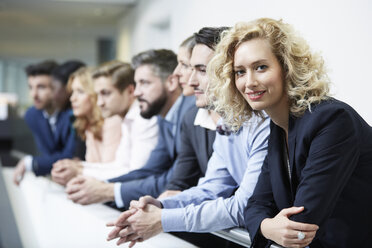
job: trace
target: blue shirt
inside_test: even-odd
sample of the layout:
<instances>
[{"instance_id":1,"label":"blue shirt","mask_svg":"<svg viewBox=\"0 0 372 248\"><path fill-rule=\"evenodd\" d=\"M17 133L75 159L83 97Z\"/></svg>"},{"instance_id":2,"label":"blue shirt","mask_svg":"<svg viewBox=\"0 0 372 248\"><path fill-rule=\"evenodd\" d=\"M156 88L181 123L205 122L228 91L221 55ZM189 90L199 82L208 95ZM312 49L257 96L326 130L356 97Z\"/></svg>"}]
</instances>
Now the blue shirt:
<instances>
[{"instance_id":1,"label":"blue shirt","mask_svg":"<svg viewBox=\"0 0 372 248\"><path fill-rule=\"evenodd\" d=\"M164 232L176 232L180 231L193 232L209 232L239 226L244 226L244 210L249 198L253 192L265 157L267 153L267 148L268 138L270 131L269 125L271 120L267 117L263 120L259 117L255 116L236 133L228 136L217 134L214 144L214 152L208 163L208 168L205 177L200 179L198 185L182 192L174 196L161 200L163 207L161 219Z\"/></svg>"}]
</instances>

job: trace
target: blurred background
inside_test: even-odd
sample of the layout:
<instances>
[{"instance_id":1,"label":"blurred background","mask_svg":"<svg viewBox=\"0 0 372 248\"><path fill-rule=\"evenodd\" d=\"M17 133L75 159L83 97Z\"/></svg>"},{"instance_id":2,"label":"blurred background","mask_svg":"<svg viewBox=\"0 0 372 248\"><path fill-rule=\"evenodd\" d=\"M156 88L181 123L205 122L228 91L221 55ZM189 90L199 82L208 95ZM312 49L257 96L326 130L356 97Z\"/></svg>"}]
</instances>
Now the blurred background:
<instances>
[{"instance_id":1,"label":"blurred background","mask_svg":"<svg viewBox=\"0 0 372 248\"><path fill-rule=\"evenodd\" d=\"M10 104L17 106L17 110L21 115L26 108L31 105L24 70L25 65L47 59L54 59L59 62L71 59L79 59L93 66L115 58L129 62L132 55L149 48L169 48L176 52L181 41L204 26L231 26L240 21L247 21L260 17L282 18L286 22L293 24L305 37L313 49L322 53L325 59L333 85L332 90L334 96L352 105L367 121L371 126L372 120L370 97L372 81L370 77L372 53L372 34L371 30L372 18L372 0L346 0L332 1L314 0L310 1L294 0L262 0L258 1L248 0L187 0L0 0L0 102L2 106ZM1 106L0 119L3 119L13 111Z\"/></svg>"},{"instance_id":2,"label":"blurred background","mask_svg":"<svg viewBox=\"0 0 372 248\"><path fill-rule=\"evenodd\" d=\"M62 63L67 60L78 59L93 67L107 60L118 59L127 62L137 53L151 48L168 48L177 52L179 44L193 33L206 26L231 26L240 21L249 21L256 18L265 17L280 19L293 25L307 40L314 51L320 52L324 57L332 83L331 90L333 96L351 105L372 126L371 96L372 88L372 0L366 0L230 0L0 0L0 164L13 166L22 155L11 153L15 150L35 155L37 151L30 131L22 119L23 113L32 103L28 93L27 81L24 69L27 65L49 59ZM19 240L14 221L10 220L9 205L5 206L5 188L0 181L0 219L5 224L0 226L0 247L7 242ZM27 230L31 238L32 231ZM28 223L22 218L23 223ZM33 199L29 202L37 202ZM3 211L4 207L9 210Z\"/></svg>"}]
</instances>

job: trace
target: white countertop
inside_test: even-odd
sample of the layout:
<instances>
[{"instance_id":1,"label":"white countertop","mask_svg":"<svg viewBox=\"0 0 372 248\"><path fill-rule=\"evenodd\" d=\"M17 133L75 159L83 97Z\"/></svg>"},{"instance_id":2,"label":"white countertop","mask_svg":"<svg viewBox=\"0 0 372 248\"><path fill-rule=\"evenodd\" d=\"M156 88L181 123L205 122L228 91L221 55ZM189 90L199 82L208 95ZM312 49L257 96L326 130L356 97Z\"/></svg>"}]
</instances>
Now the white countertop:
<instances>
[{"instance_id":1,"label":"white countertop","mask_svg":"<svg viewBox=\"0 0 372 248\"><path fill-rule=\"evenodd\" d=\"M106 238L111 228L104 226L108 222L114 220L119 216L120 212L101 204L96 204L88 206L82 206L74 203L66 198L63 187L44 177L36 177L31 173L26 173L25 177L20 186L15 186L12 181L13 168L3 168L2 170L7 190L15 217L22 243L24 247L41 248L59 247L63 248L70 247L116 247L116 241L107 242ZM144 242L138 243L135 247L142 248L158 247L161 248L186 248L195 246L172 235L166 233L162 233ZM127 248L127 244L119 246Z\"/></svg>"}]
</instances>

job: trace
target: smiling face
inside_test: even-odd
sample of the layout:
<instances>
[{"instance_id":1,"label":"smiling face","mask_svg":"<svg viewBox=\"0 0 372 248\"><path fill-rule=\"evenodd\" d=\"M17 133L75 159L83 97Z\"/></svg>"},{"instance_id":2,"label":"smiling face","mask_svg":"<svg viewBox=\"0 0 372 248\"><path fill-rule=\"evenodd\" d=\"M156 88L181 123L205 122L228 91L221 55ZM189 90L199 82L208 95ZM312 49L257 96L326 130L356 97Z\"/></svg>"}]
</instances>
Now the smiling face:
<instances>
[{"instance_id":1,"label":"smiling face","mask_svg":"<svg viewBox=\"0 0 372 248\"><path fill-rule=\"evenodd\" d=\"M179 51L177 56L178 64L175 70L174 71L174 75L176 75L183 90L183 92L182 90L183 95L188 96L194 95L194 88L188 85L188 82L192 72L192 69L190 65L190 59L191 55L186 47L181 47L180 46Z\"/></svg>"},{"instance_id":2,"label":"smiling face","mask_svg":"<svg viewBox=\"0 0 372 248\"><path fill-rule=\"evenodd\" d=\"M206 71L207 65L212 58L214 53L214 51L207 46L202 44L197 44L194 48L192 52L192 56L191 57L190 62L192 69L192 73L189 80L189 85L193 87L196 99L196 106L202 108L207 106L208 102L207 98L206 91L208 87L209 81Z\"/></svg>"},{"instance_id":3,"label":"smiling face","mask_svg":"<svg viewBox=\"0 0 372 248\"><path fill-rule=\"evenodd\" d=\"M134 94L137 98L140 106L141 111L140 113L143 118L149 118L160 113L164 107L167 101L168 97L166 87L161 78L155 74L152 66L145 64L140 66L135 70L135 74L134 78L136 83Z\"/></svg>"},{"instance_id":4,"label":"smiling face","mask_svg":"<svg viewBox=\"0 0 372 248\"><path fill-rule=\"evenodd\" d=\"M285 91L284 78L281 66L278 60L271 50L270 45L267 40L259 39L254 39L242 43L235 51L234 60L235 83L237 88L254 111L255 110L264 110L270 117L272 114L279 113L286 108L288 109L288 98Z\"/></svg>"},{"instance_id":5,"label":"smiling face","mask_svg":"<svg viewBox=\"0 0 372 248\"><path fill-rule=\"evenodd\" d=\"M127 86L121 93L112 83L110 77L101 76L94 80L94 88L97 95L97 105L100 107L102 115L105 118L115 115L119 115L122 117L124 117L128 111L134 99L133 93L134 89L133 85Z\"/></svg>"},{"instance_id":6,"label":"smiling face","mask_svg":"<svg viewBox=\"0 0 372 248\"><path fill-rule=\"evenodd\" d=\"M70 99L73 111L74 116L79 117L89 117L92 113L93 105L91 97L92 97L84 88L80 81L78 77L75 77L72 82L71 87L72 93Z\"/></svg>"}]
</instances>

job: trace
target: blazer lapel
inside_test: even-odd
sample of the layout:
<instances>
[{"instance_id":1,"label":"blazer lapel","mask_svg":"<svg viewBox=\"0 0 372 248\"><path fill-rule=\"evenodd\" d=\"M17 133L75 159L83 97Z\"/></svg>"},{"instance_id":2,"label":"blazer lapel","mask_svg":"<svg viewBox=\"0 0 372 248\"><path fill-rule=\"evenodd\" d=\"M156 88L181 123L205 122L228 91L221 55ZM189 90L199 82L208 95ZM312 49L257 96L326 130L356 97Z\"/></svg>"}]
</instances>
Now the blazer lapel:
<instances>
[{"instance_id":1,"label":"blazer lapel","mask_svg":"<svg viewBox=\"0 0 372 248\"><path fill-rule=\"evenodd\" d=\"M208 152L209 154L208 147L208 141L209 143L208 136L208 130L199 126L197 126L195 132L196 130L196 138L197 136L196 142L200 144L198 144L200 154L198 155L202 155L202 158L204 162L206 162L208 161ZM203 163L205 164L207 163ZM204 170L204 168L202 169ZM204 172L206 171L202 171Z\"/></svg>"},{"instance_id":2,"label":"blazer lapel","mask_svg":"<svg viewBox=\"0 0 372 248\"><path fill-rule=\"evenodd\" d=\"M289 120L288 129L288 134L289 154L289 158L291 174L291 182L292 188L293 196L294 198L297 190L298 182L298 180L296 171L295 160L296 142L297 130L297 126L295 125L296 121L295 122L295 117L290 115Z\"/></svg>"},{"instance_id":3,"label":"blazer lapel","mask_svg":"<svg viewBox=\"0 0 372 248\"><path fill-rule=\"evenodd\" d=\"M269 158L272 160L267 162L272 165L276 165L270 167L273 185L277 185L273 190L278 192L273 195L278 197L275 200L280 208L285 208L290 207L293 203L294 198L293 197L292 190L287 167L287 159L284 152L283 145L285 144L284 131L279 127L274 124L273 128L271 130L270 145L269 147L273 148L268 151L270 155Z\"/></svg>"},{"instance_id":4,"label":"blazer lapel","mask_svg":"<svg viewBox=\"0 0 372 248\"><path fill-rule=\"evenodd\" d=\"M42 133L46 134L41 136L44 140L44 144L47 144L49 150L52 151L54 148L54 136L48 121L44 116L42 116L42 120L40 124L41 128L41 133Z\"/></svg>"},{"instance_id":5,"label":"blazer lapel","mask_svg":"<svg viewBox=\"0 0 372 248\"><path fill-rule=\"evenodd\" d=\"M172 129L173 127L172 123L171 123L164 119L161 119L164 139L165 143L166 141L166 146L171 157L172 159L174 156L174 138L172 133Z\"/></svg>"},{"instance_id":6,"label":"blazer lapel","mask_svg":"<svg viewBox=\"0 0 372 248\"><path fill-rule=\"evenodd\" d=\"M61 122L59 120L61 113L60 111L57 116L56 125L55 123L56 129L53 133L52 131L55 143L56 144L58 144L58 140L60 136L60 133L62 130L61 126L60 128Z\"/></svg>"},{"instance_id":7,"label":"blazer lapel","mask_svg":"<svg viewBox=\"0 0 372 248\"><path fill-rule=\"evenodd\" d=\"M212 130L206 130L206 140L207 138L206 147L208 156L207 161L208 161L211 156L213 152L213 144L215 139L216 133L216 131Z\"/></svg>"},{"instance_id":8,"label":"blazer lapel","mask_svg":"<svg viewBox=\"0 0 372 248\"><path fill-rule=\"evenodd\" d=\"M180 149L181 145L181 140L179 137L181 127L181 123L183 119L184 114L186 110L185 106L186 102L186 97L182 96L181 103L179 108L176 114L177 114L177 117L175 125L176 125L176 132L173 141L173 153L171 154L175 154Z\"/></svg>"}]
</instances>

